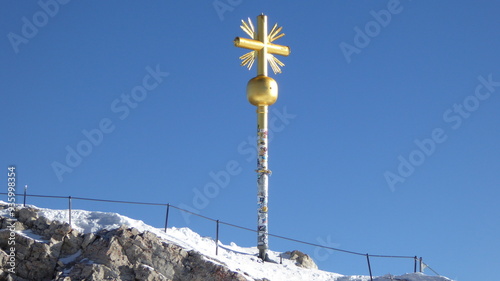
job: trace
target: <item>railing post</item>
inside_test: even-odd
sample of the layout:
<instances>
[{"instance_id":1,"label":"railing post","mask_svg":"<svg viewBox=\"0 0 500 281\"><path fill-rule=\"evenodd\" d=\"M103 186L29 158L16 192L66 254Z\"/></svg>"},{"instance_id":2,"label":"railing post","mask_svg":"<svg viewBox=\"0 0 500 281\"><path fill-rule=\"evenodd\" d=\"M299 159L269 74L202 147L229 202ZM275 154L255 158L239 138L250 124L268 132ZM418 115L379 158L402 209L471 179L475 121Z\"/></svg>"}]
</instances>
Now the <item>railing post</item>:
<instances>
[{"instance_id":1,"label":"railing post","mask_svg":"<svg viewBox=\"0 0 500 281\"><path fill-rule=\"evenodd\" d=\"M164 232L167 233L167 227L168 223L169 213L170 204L167 204L166 215L165 225Z\"/></svg>"},{"instance_id":2,"label":"railing post","mask_svg":"<svg viewBox=\"0 0 500 281\"><path fill-rule=\"evenodd\" d=\"M420 272L423 273L423 259L424 258L420 257Z\"/></svg>"},{"instance_id":3,"label":"railing post","mask_svg":"<svg viewBox=\"0 0 500 281\"><path fill-rule=\"evenodd\" d=\"M219 220L216 220L216 242L215 240L216 246L216 255L218 255L218 249L219 233Z\"/></svg>"},{"instance_id":4,"label":"railing post","mask_svg":"<svg viewBox=\"0 0 500 281\"><path fill-rule=\"evenodd\" d=\"M417 271L417 263L418 259L417 256L414 256L414 273L418 272Z\"/></svg>"},{"instance_id":5,"label":"railing post","mask_svg":"<svg viewBox=\"0 0 500 281\"><path fill-rule=\"evenodd\" d=\"M373 281L371 266L368 252L366 255L368 266L370 276L370 280Z\"/></svg>"},{"instance_id":6,"label":"railing post","mask_svg":"<svg viewBox=\"0 0 500 281\"><path fill-rule=\"evenodd\" d=\"M26 196L28 185L25 185L24 191L24 195L23 198L24 196L23 207L27 206L26 205Z\"/></svg>"},{"instance_id":7,"label":"railing post","mask_svg":"<svg viewBox=\"0 0 500 281\"><path fill-rule=\"evenodd\" d=\"M68 197L69 201L68 203L69 207L69 222L70 228L72 224L71 219L71 211L72 207L71 196Z\"/></svg>"}]
</instances>

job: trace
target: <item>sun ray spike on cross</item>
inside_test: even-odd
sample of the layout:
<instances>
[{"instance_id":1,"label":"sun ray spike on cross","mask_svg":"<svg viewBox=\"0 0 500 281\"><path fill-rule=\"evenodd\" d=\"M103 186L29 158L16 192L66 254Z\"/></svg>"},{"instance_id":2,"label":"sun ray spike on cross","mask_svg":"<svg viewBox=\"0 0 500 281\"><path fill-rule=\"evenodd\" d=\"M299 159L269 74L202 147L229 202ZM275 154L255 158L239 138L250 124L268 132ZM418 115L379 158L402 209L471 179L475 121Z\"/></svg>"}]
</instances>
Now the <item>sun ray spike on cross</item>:
<instances>
[{"instance_id":1,"label":"sun ray spike on cross","mask_svg":"<svg viewBox=\"0 0 500 281\"><path fill-rule=\"evenodd\" d=\"M252 38L250 39L237 37L234 41L235 46L252 50L240 57L242 61L241 65L250 69L257 59L257 76L251 79L247 85L247 98L251 104L257 106L257 202L258 206L257 227L257 247L259 250L259 257L265 261L269 261L267 251L269 247L268 242L268 183L271 172L268 165L268 107L276 102L278 95L278 85L274 79L267 76L268 64L275 74L281 72L281 67L285 65L275 55L289 56L290 52L290 47L274 44L272 42L284 36L281 32L282 28L275 24L269 33L267 27L267 18L264 14L257 16L257 31L249 18L247 23L243 19L241 29Z\"/></svg>"}]
</instances>

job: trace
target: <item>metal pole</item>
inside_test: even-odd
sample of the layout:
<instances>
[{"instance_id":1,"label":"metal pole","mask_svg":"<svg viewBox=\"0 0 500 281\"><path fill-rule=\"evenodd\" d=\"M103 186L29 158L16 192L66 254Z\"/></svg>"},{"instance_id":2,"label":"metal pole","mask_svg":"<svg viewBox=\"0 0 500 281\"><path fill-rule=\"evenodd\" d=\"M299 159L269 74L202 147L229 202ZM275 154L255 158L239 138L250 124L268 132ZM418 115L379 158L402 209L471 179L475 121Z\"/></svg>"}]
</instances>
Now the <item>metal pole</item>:
<instances>
[{"instance_id":1,"label":"metal pole","mask_svg":"<svg viewBox=\"0 0 500 281\"><path fill-rule=\"evenodd\" d=\"M420 272L423 273L423 259L424 258L420 257L420 264L419 262L420 266Z\"/></svg>"},{"instance_id":2,"label":"metal pole","mask_svg":"<svg viewBox=\"0 0 500 281\"><path fill-rule=\"evenodd\" d=\"M26 196L28 185L25 185L24 192L24 196L23 207L27 206L26 205L26 200L27 194Z\"/></svg>"},{"instance_id":3,"label":"metal pole","mask_svg":"<svg viewBox=\"0 0 500 281\"><path fill-rule=\"evenodd\" d=\"M268 260L267 251L269 247L268 242L268 177L270 173L268 169L268 130L267 126L268 120L268 106L258 106L257 112L258 118L257 147L257 172L258 200L258 241L259 257L264 260Z\"/></svg>"},{"instance_id":4,"label":"metal pole","mask_svg":"<svg viewBox=\"0 0 500 281\"><path fill-rule=\"evenodd\" d=\"M370 280L373 281L371 266L369 256L369 254L366 254L366 255L368 266L370 276Z\"/></svg>"},{"instance_id":5,"label":"metal pole","mask_svg":"<svg viewBox=\"0 0 500 281\"><path fill-rule=\"evenodd\" d=\"M70 228L72 223L71 220L71 211L72 207L71 196L69 196L68 198L69 200L69 204L68 202L69 206L69 222Z\"/></svg>"},{"instance_id":6,"label":"metal pole","mask_svg":"<svg viewBox=\"0 0 500 281\"><path fill-rule=\"evenodd\" d=\"M164 232L167 233L167 227L168 223L169 213L170 204L167 204L166 215L165 225Z\"/></svg>"},{"instance_id":7,"label":"metal pole","mask_svg":"<svg viewBox=\"0 0 500 281\"><path fill-rule=\"evenodd\" d=\"M414 273L418 272L417 271L417 261L418 259L416 255L414 258Z\"/></svg>"},{"instance_id":8,"label":"metal pole","mask_svg":"<svg viewBox=\"0 0 500 281\"><path fill-rule=\"evenodd\" d=\"M268 103L258 103L257 112L258 125L257 130L257 175L258 217L258 239L257 244L259 251L259 257L263 260L268 260L267 251L269 247L268 242L268 177L269 173L268 166L268 130L267 126L268 120ZM267 16L262 14L257 17L257 30L256 39L262 42L264 46L261 50L258 51L258 58L257 76L267 76L268 72L267 65L267 46L268 41L267 22ZM270 91L265 91L265 95L269 95Z\"/></svg>"},{"instance_id":9,"label":"metal pole","mask_svg":"<svg viewBox=\"0 0 500 281\"><path fill-rule=\"evenodd\" d=\"M263 261L268 261L267 249L269 248L268 241L268 177L271 173L268 167L268 107L276 102L278 95L278 85L275 80L268 76L268 61L275 73L281 73L280 66L285 66L272 54L277 54L287 56L290 54L290 47L278 45L271 43L275 40L284 36L284 34L280 34L281 28L277 28L277 23L268 34L267 17L263 13L257 17L257 30L255 31L251 21L247 23L243 21L241 28L253 39L248 39L237 37L234 41L235 46L253 50L239 58L243 60L242 65L246 66L250 69L254 61L257 60L257 76L250 80L247 85L247 98L251 104L257 106L257 114L258 118L257 127L257 186L258 208L257 239L257 247L259 250L259 256Z\"/></svg>"},{"instance_id":10,"label":"metal pole","mask_svg":"<svg viewBox=\"0 0 500 281\"><path fill-rule=\"evenodd\" d=\"M263 43L263 47L258 52L258 56L257 75L267 76L268 74L267 60L268 48L267 44L268 42L267 19L267 16L262 14L257 17L257 30L256 39Z\"/></svg>"},{"instance_id":11,"label":"metal pole","mask_svg":"<svg viewBox=\"0 0 500 281\"><path fill-rule=\"evenodd\" d=\"M218 255L218 249L219 233L219 220L216 220L216 242L215 240L216 244L216 255Z\"/></svg>"}]
</instances>

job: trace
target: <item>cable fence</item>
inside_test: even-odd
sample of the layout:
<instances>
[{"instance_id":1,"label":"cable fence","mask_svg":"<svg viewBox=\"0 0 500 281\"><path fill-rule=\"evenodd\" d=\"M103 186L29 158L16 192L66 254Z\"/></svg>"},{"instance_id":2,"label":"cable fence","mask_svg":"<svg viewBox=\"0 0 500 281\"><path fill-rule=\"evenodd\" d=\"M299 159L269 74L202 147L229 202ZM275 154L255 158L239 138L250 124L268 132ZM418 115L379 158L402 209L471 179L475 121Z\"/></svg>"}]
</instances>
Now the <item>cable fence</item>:
<instances>
[{"instance_id":1,"label":"cable fence","mask_svg":"<svg viewBox=\"0 0 500 281\"><path fill-rule=\"evenodd\" d=\"M216 232L215 245L215 252L218 256L219 240L219 228L220 224L235 228L257 233L257 230L252 229L216 219L198 214L167 203L140 202L134 201L127 201L103 199L81 197L65 196L43 195L27 194L26 187L23 194L15 194L15 196L23 196L23 206L26 206L27 197L49 198L62 199L68 200L68 222L71 227L72 211L72 204L73 200L89 201L111 203L129 204L155 206L162 206L166 207L164 226L164 231L166 234L168 226L170 213L170 209L173 208L181 212L187 213L215 223ZM373 280L370 258L382 258L405 259L409 259L413 260L413 264L414 272L422 272L427 268L437 275L442 276L424 262L422 257L413 256L391 255L384 255L363 253L336 248L283 236L269 233L268 236L297 243L339 252L366 257L367 265L371 280ZM12 196L12 193L8 193L0 192L0 194Z\"/></svg>"}]
</instances>

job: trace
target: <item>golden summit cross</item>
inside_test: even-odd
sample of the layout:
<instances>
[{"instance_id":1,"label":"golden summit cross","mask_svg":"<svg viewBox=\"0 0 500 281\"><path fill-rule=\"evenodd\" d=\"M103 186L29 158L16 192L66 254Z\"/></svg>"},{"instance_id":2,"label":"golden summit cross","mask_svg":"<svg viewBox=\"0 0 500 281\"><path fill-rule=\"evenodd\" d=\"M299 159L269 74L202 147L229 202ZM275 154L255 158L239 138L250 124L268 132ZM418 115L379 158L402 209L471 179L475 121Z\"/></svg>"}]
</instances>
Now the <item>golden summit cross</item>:
<instances>
[{"instance_id":1,"label":"golden summit cross","mask_svg":"<svg viewBox=\"0 0 500 281\"><path fill-rule=\"evenodd\" d=\"M256 58L258 62L257 69L257 75L262 75L267 76L267 64L269 63L274 73L281 73L280 67L284 66L284 64L272 54L286 56L290 55L290 47L274 44L272 42L284 36L285 34L281 32L282 28L275 24L268 35L267 16L262 14L257 17L257 31L256 33L251 20L248 18L248 23L243 20L241 27L243 31L249 35L252 39L236 37L233 44L237 47L253 50L240 57L242 61L241 65L251 68Z\"/></svg>"},{"instance_id":2,"label":"golden summit cross","mask_svg":"<svg viewBox=\"0 0 500 281\"><path fill-rule=\"evenodd\" d=\"M257 71L257 76L251 79L247 85L247 98L251 104L257 106L257 142L256 146L257 150L257 199L258 205L257 209L258 213L257 220L257 247L259 250L259 257L265 261L270 261L267 252L269 247L268 242L268 182L271 172L268 165L268 107L276 102L278 97L278 83L272 78L267 76L268 62L275 73L281 73L280 67L285 65L273 55L279 55L288 56L290 53L290 47L274 44L272 42L285 35L280 33L282 29L275 24L270 33L268 33L267 26L267 18L264 14L257 16L257 32L249 18L248 22L242 21L241 27L252 39L236 37L234 41L235 46L252 50L239 58L242 60L241 66L247 66L250 70L256 58L258 62Z\"/></svg>"}]
</instances>

